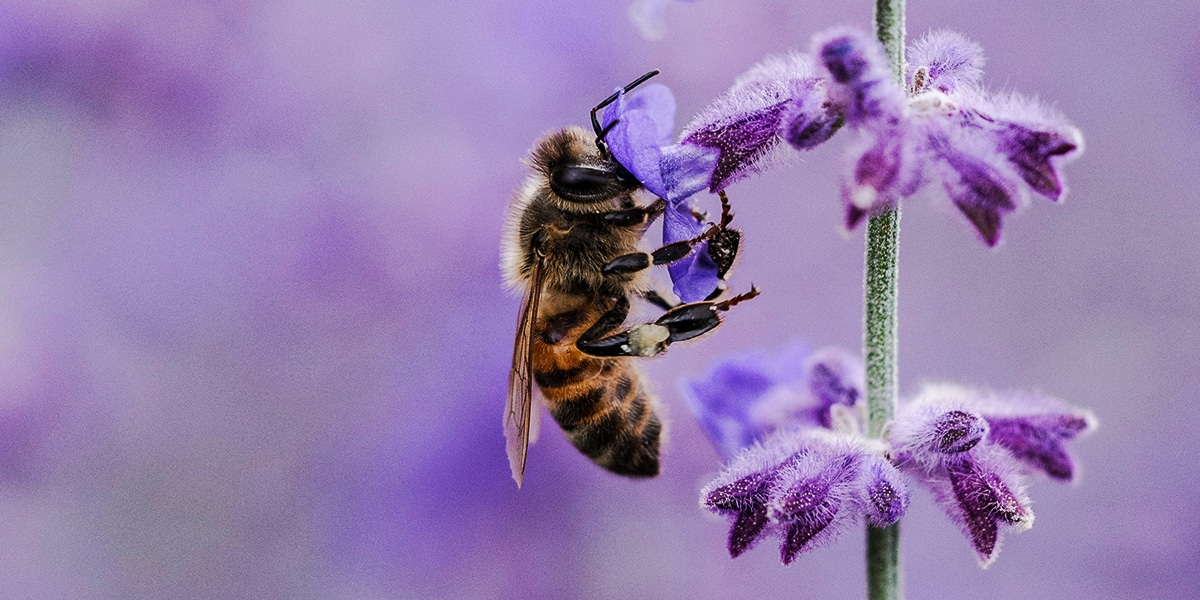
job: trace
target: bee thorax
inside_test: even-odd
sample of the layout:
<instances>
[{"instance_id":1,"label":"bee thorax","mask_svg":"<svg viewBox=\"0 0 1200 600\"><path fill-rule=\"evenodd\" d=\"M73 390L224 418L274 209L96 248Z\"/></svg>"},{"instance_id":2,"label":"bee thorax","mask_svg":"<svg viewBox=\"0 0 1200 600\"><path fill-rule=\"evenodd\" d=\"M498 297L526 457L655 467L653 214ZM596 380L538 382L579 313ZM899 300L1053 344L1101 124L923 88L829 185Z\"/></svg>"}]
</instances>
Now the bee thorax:
<instances>
[{"instance_id":1,"label":"bee thorax","mask_svg":"<svg viewBox=\"0 0 1200 600\"><path fill-rule=\"evenodd\" d=\"M628 338L631 355L647 357L657 355L665 348L665 343L671 335L668 327L652 323L635 326L628 331Z\"/></svg>"}]
</instances>

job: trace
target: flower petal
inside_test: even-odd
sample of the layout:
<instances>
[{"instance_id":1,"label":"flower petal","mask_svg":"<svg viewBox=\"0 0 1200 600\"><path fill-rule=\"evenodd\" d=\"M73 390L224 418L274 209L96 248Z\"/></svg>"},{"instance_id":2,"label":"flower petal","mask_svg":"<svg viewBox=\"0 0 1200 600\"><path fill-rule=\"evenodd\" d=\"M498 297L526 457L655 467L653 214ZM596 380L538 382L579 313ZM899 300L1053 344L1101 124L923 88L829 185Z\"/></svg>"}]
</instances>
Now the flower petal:
<instances>
[{"instance_id":1,"label":"flower petal","mask_svg":"<svg viewBox=\"0 0 1200 600\"><path fill-rule=\"evenodd\" d=\"M669 88L660 84L647 84L628 93L620 92L617 100L604 109L601 121L602 127L607 128L615 121L605 138L606 143L614 158L654 194L665 198L668 194L662 171L662 147L669 145L674 124L675 100Z\"/></svg>"},{"instance_id":2,"label":"flower petal","mask_svg":"<svg viewBox=\"0 0 1200 600\"><path fill-rule=\"evenodd\" d=\"M702 493L702 505L716 513L733 517L728 542L728 548L731 556L735 558L750 548L762 537L769 522L766 504L768 491L775 481L776 473L774 468L750 473L733 482Z\"/></svg>"},{"instance_id":3,"label":"flower petal","mask_svg":"<svg viewBox=\"0 0 1200 600\"><path fill-rule=\"evenodd\" d=\"M852 510L842 510L844 506L854 502L859 491L853 483L857 481L863 456L862 448L853 444L818 437L808 439L811 445L790 464L780 468L775 488L772 490L768 513L771 521L779 525L784 535L781 547L781 556L783 564L789 564L802 552L819 546L838 534L859 516Z\"/></svg>"},{"instance_id":4,"label":"flower petal","mask_svg":"<svg viewBox=\"0 0 1200 600\"><path fill-rule=\"evenodd\" d=\"M1014 457L1053 478L1063 481L1071 481L1074 470L1073 463L1064 443L1088 428L1087 420L1079 416L1064 414L1019 416L1017 417L995 417L987 419L991 428L990 439L1010 451Z\"/></svg>"},{"instance_id":5,"label":"flower petal","mask_svg":"<svg viewBox=\"0 0 1200 600\"><path fill-rule=\"evenodd\" d=\"M979 555L980 561L986 566L994 559L999 540L999 525L1015 525L1019 531L1032 526L1033 514L1025 507L1026 501L1005 482L998 473L977 462L965 460L952 465L948 470L949 481L959 512L950 516L960 523Z\"/></svg>"},{"instance_id":6,"label":"flower petal","mask_svg":"<svg viewBox=\"0 0 1200 600\"><path fill-rule=\"evenodd\" d=\"M827 349L819 352L810 359L805 369L809 390L817 401L820 408L819 417L822 425L828 429L832 426L830 410L833 405L853 406L865 394L865 371L861 360L847 352L834 349Z\"/></svg>"},{"instance_id":7,"label":"flower petal","mask_svg":"<svg viewBox=\"0 0 1200 600\"><path fill-rule=\"evenodd\" d=\"M708 253L707 242L701 242L689 256L668 266L668 271L673 283L673 292L685 303L702 301L712 294L720 284L719 270L718 266Z\"/></svg>"},{"instance_id":8,"label":"flower petal","mask_svg":"<svg viewBox=\"0 0 1200 600\"><path fill-rule=\"evenodd\" d=\"M660 167L666 194L663 198L677 205L709 186L709 182L718 164L719 153L716 149L688 144L676 144L661 148Z\"/></svg>"},{"instance_id":9,"label":"flower petal","mask_svg":"<svg viewBox=\"0 0 1200 600\"><path fill-rule=\"evenodd\" d=\"M777 478L780 462L775 452L758 447L762 455L740 456L713 481L701 491L701 506L720 515L731 517L731 527L728 540L728 547L731 557L736 557L745 552L771 531L768 527L771 523L767 515L767 504L769 493Z\"/></svg>"},{"instance_id":10,"label":"flower petal","mask_svg":"<svg viewBox=\"0 0 1200 600\"><path fill-rule=\"evenodd\" d=\"M1065 190L1061 177L1052 159L1074 155L1079 147L1078 143L1057 131L1038 131L1012 122L1005 124L997 133L999 150L1007 156L1025 182L1036 192L1053 201L1060 200Z\"/></svg>"},{"instance_id":11,"label":"flower petal","mask_svg":"<svg viewBox=\"0 0 1200 600\"><path fill-rule=\"evenodd\" d=\"M944 165L942 172L942 183L951 200L976 228L985 243L992 248L999 242L1003 216L1015 211L1022 202L1015 175L994 166L997 162L987 152L977 153L967 144L964 136L953 139L935 135L930 138L931 149Z\"/></svg>"},{"instance_id":12,"label":"flower petal","mask_svg":"<svg viewBox=\"0 0 1200 600\"><path fill-rule=\"evenodd\" d=\"M830 107L823 83L819 81L813 81L808 93L800 94L787 108L782 116L783 124L783 138L796 150L806 150L811 149L830 139L844 122L840 114L830 111Z\"/></svg>"}]
</instances>

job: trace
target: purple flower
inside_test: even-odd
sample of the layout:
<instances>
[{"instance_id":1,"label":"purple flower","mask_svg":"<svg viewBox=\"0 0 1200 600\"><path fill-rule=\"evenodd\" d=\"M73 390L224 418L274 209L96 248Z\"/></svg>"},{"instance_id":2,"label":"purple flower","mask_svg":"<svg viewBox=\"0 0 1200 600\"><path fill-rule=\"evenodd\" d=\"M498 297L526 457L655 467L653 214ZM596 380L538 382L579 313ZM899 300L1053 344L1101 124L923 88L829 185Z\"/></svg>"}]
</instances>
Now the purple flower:
<instances>
[{"instance_id":1,"label":"purple flower","mask_svg":"<svg viewBox=\"0 0 1200 600\"><path fill-rule=\"evenodd\" d=\"M908 492L895 468L858 437L811 429L804 432L781 432L745 450L711 483L701 491L701 506L713 512L729 517L731 524L728 546L731 556L737 557L765 537L776 534L781 540L781 560L788 565L801 553L825 544L850 526L865 519L880 525L892 524L903 513L908 501Z\"/></svg>"},{"instance_id":2,"label":"purple flower","mask_svg":"<svg viewBox=\"0 0 1200 600\"><path fill-rule=\"evenodd\" d=\"M719 363L706 377L684 383L690 406L730 464L702 492L701 505L731 519L729 552L736 557L770 534L780 537L783 563L788 564L804 551L824 545L851 524L864 520L879 528L899 521L909 505L908 480L926 486L951 520L959 525L985 567L995 558L1004 530L1026 530L1034 523L1026 490L1028 476L1042 474L1064 482L1071 478L1074 467L1064 443L1095 427L1093 415L1042 395L990 393L949 385L928 385L913 399L902 403L883 440L866 440L861 433L862 364L842 353L826 352L809 355L804 345L792 345L779 355L753 354Z\"/></svg>"},{"instance_id":3,"label":"purple flower","mask_svg":"<svg viewBox=\"0 0 1200 600\"><path fill-rule=\"evenodd\" d=\"M939 181L954 205L968 218L986 244L993 247L999 242L1003 217L1027 205L1028 190L1057 202L1066 192L1060 171L1061 165L1082 152L1082 135L1060 115L1029 98L1013 94L1003 96L987 93L977 85L982 73L983 56L980 47L952 31L935 31L917 40L909 51L910 63L906 74L907 94L894 79L879 43L865 34L838 30L817 40L817 53L830 77L829 97L859 138L851 153L853 167L844 185L847 228L855 228L864 217L887 209L931 181Z\"/></svg>"},{"instance_id":4,"label":"purple flower","mask_svg":"<svg viewBox=\"0 0 1200 600\"><path fill-rule=\"evenodd\" d=\"M695 416L723 458L729 461L739 452L784 426L796 426L834 428L835 422L847 423L835 429L857 429L857 416L845 416L863 395L863 366L858 359L842 351L829 349L813 353L805 343L793 343L777 354L755 353L725 360L714 366L705 377L683 380L682 391Z\"/></svg>"},{"instance_id":5,"label":"purple flower","mask_svg":"<svg viewBox=\"0 0 1200 600\"><path fill-rule=\"evenodd\" d=\"M714 150L690 144L672 144L671 139L674 126L675 100L668 87L650 83L627 94L623 93L603 111L603 127L611 127L605 140L615 159L631 173L652 193L666 200L667 208L664 218L663 243L668 244L697 237L703 230L703 223L695 215L688 201L690 197L708 187L718 156ZM701 301L717 288L719 281L717 265L707 254L707 242L700 242L690 255L668 266L676 294L685 302Z\"/></svg>"},{"instance_id":6,"label":"purple flower","mask_svg":"<svg viewBox=\"0 0 1200 600\"><path fill-rule=\"evenodd\" d=\"M985 567L994 560L1002 529L1025 530L1034 522L1025 491L1025 476L1041 472L1062 481L1071 479L1071 463L1063 442L1094 426L1094 418L1088 412L1069 408L1054 399L1028 395L1002 395L946 385L926 386L915 400L902 406L890 428L889 440L902 471L928 487L947 515L963 529Z\"/></svg>"}]
</instances>

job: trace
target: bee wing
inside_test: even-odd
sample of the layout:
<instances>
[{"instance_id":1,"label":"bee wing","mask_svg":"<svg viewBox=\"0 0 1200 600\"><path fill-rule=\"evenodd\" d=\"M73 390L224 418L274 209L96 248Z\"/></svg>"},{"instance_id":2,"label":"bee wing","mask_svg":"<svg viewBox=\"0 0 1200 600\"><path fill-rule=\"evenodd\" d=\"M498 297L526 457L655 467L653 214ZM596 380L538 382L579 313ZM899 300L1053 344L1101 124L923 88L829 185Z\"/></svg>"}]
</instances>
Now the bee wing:
<instances>
[{"instance_id":1,"label":"bee wing","mask_svg":"<svg viewBox=\"0 0 1200 600\"><path fill-rule=\"evenodd\" d=\"M519 322L517 326L504 420L504 429L507 453L513 478L519 487L522 485L528 447L532 436L536 436L536 425L532 408L532 338L544 277L542 259L539 255L534 262L530 278L530 282L523 299Z\"/></svg>"}]
</instances>

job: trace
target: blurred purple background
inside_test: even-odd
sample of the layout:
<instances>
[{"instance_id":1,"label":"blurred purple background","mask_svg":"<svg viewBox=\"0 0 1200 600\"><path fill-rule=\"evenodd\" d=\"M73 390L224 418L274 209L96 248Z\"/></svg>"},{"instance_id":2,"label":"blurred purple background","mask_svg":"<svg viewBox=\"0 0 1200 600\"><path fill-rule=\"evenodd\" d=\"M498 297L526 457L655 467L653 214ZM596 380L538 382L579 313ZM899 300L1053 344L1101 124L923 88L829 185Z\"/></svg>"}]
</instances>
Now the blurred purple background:
<instances>
[{"instance_id":1,"label":"blurred purple background","mask_svg":"<svg viewBox=\"0 0 1200 600\"><path fill-rule=\"evenodd\" d=\"M715 333L645 365L672 418L662 478L631 483L593 467L549 422L530 454L525 490L517 491L509 475L499 423L518 301L501 289L497 251L504 210L525 172L520 160L538 135L568 123L584 124L592 104L650 67L677 93L682 123L765 54L807 49L811 35L835 24L870 25L870 3L705 0L666 6L666 37L644 41L626 16L627 2L246 2L0 1L0 589L4 598L862 598L862 535L851 535L784 568L770 542L734 561L723 550L727 525L697 508L698 489L719 467L717 455L687 413L676 381L701 372L721 354L782 347L795 338L856 349L860 338L862 235L839 234L838 167L844 139L730 191L747 242L731 284L764 289ZM901 385L908 392L927 380L1042 390L1096 411L1102 429L1075 447L1084 471L1077 486L1036 483L1034 530L1008 538L995 566L981 572L966 541L921 491L902 527L910 598L1192 598L1200 596L1200 477L1195 430L1200 414L1200 8L1193 3L972 2L912 0L908 32L951 27L980 42L988 55L987 85L1040 96L1066 113L1086 134L1087 150L1067 171L1071 192L1061 207L1041 201L1008 222L1000 250L986 250L963 219L932 194L906 205L901 237Z\"/></svg>"}]
</instances>

